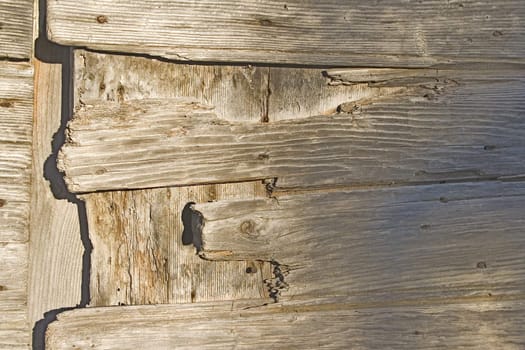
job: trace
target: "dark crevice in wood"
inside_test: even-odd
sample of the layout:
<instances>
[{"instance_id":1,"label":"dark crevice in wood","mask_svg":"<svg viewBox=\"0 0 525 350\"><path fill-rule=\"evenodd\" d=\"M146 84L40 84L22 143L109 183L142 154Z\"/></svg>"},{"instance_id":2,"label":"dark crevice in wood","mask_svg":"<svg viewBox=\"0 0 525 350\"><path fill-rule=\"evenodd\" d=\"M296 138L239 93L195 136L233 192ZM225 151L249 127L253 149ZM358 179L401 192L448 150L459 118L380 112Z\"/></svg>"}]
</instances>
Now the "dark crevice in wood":
<instances>
[{"instance_id":1,"label":"dark crevice in wood","mask_svg":"<svg viewBox=\"0 0 525 350\"><path fill-rule=\"evenodd\" d=\"M183 224L183 228L182 241L183 245L189 245L193 244L199 253L202 249L202 229L204 225L204 219L201 213L193 208L194 202L189 202L184 207L181 215L181 219Z\"/></svg>"}]
</instances>

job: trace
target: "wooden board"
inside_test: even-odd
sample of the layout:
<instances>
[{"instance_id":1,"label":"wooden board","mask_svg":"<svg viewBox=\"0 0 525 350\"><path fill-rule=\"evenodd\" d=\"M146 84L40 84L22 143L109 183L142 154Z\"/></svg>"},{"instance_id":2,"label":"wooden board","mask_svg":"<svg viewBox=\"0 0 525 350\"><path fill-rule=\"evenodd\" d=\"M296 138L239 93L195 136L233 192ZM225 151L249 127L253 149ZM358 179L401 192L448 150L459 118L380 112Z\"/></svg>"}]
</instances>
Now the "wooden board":
<instances>
[{"instance_id":1,"label":"wooden board","mask_svg":"<svg viewBox=\"0 0 525 350\"><path fill-rule=\"evenodd\" d=\"M31 56L33 40L33 6L35 2L32 0L3 0L0 6L0 58L7 59L23 59L28 60Z\"/></svg>"},{"instance_id":2,"label":"wooden board","mask_svg":"<svg viewBox=\"0 0 525 350\"><path fill-rule=\"evenodd\" d=\"M334 0L319 2L258 0L240 2L232 1L146 1L116 4L110 0L85 0L82 7L74 0L48 1L48 34L51 39L62 44L111 51L134 52L186 61L208 61L286 63L355 66L424 66L437 63L502 60L523 62L525 51L525 32L522 24L525 18L525 6L521 0L505 1L496 6L490 1L443 2L438 0L419 2L394 1L378 4L354 0L350 1Z\"/></svg>"},{"instance_id":3,"label":"wooden board","mask_svg":"<svg viewBox=\"0 0 525 350\"><path fill-rule=\"evenodd\" d=\"M65 121L71 108L71 99L67 98L70 88L67 75L70 70L68 66L70 51L66 49L55 53L65 64L48 64L35 59L35 107L33 145L33 169L31 189L30 250L31 263L30 267L28 296L29 319L33 329L33 347L43 346L43 334L47 322L51 321L59 310L72 307L84 303L88 293L87 286L82 287L83 267L83 257L87 254L82 243L80 219L85 226L85 213L77 206L78 202L73 195L69 194L56 167L56 153L63 137ZM88 232L82 232L86 237Z\"/></svg>"},{"instance_id":4,"label":"wooden board","mask_svg":"<svg viewBox=\"0 0 525 350\"><path fill-rule=\"evenodd\" d=\"M27 317L27 282L28 246L26 243L12 242L0 242L0 263L2 267L0 270L0 348L5 349L28 349L30 340L30 329Z\"/></svg>"},{"instance_id":5,"label":"wooden board","mask_svg":"<svg viewBox=\"0 0 525 350\"><path fill-rule=\"evenodd\" d=\"M398 86L393 82L388 86L366 84L369 89L376 89L376 96L339 104L340 113L296 120L250 125L220 119L204 106L173 100L144 100L121 103L92 101L79 110L70 125L68 142L62 149L59 161L71 191L76 192L254 180L277 177L277 186L290 187L411 183L451 180L489 179L504 176L520 176L525 173L523 158L525 133L521 116L524 104L521 96L525 88L524 70L516 70L516 66L504 66L500 69L438 69L433 77L412 77ZM334 84L334 77L327 83Z\"/></svg>"},{"instance_id":6,"label":"wooden board","mask_svg":"<svg viewBox=\"0 0 525 350\"><path fill-rule=\"evenodd\" d=\"M28 237L29 202L31 165L32 113L33 91L33 69L28 63L20 63L0 62L0 146L2 150L0 157L0 242L12 241L21 242L27 241Z\"/></svg>"},{"instance_id":7,"label":"wooden board","mask_svg":"<svg viewBox=\"0 0 525 350\"><path fill-rule=\"evenodd\" d=\"M358 308L339 303L313 305L293 303L246 309L246 303L229 302L198 305L187 305L93 308L72 311L59 315L58 321L50 325L46 349L125 349L148 348L153 344L158 349L249 349L257 348L286 349L320 348L335 349L427 349L521 349L525 344L522 333L525 310L524 300L508 301L493 301L485 300L475 304L463 303L439 305L412 305L384 308Z\"/></svg>"},{"instance_id":8,"label":"wooden board","mask_svg":"<svg viewBox=\"0 0 525 350\"><path fill-rule=\"evenodd\" d=\"M167 188L131 191L117 191L85 195L91 241L93 245L93 251L91 259L91 306L132 305L179 302L193 303L203 301L238 299L257 299L267 296L268 291L262 281L271 277L270 264L252 261L232 262L211 262L200 259L192 245L183 245L184 226L183 221L190 212L182 211L188 202L203 202L225 199L241 198L252 199L265 195L264 185L258 183L243 183L245 184L214 185L178 188ZM246 273L247 268L253 268L255 273Z\"/></svg>"},{"instance_id":9,"label":"wooden board","mask_svg":"<svg viewBox=\"0 0 525 350\"><path fill-rule=\"evenodd\" d=\"M275 297L306 295L310 297L347 296L365 297L371 302L385 303L390 300L407 298L420 300L451 290L462 290L464 297L478 293L491 294L491 287L501 287L507 290L502 293L522 294L525 272L525 237L521 234L525 220L523 209L525 205L525 182L482 182L475 183L434 185L348 191L278 195L276 198L199 204L194 206L199 214L195 219L203 217L201 257L217 260L260 260L272 262L274 278L267 282Z\"/></svg>"},{"instance_id":10,"label":"wooden board","mask_svg":"<svg viewBox=\"0 0 525 350\"><path fill-rule=\"evenodd\" d=\"M29 326L27 316L27 306L28 240L29 210L31 167L33 78L33 69L29 63L1 61L0 66L0 220L0 287L0 348L6 349L16 348L27 349L30 341ZM5 9L4 5L0 5L0 12Z\"/></svg>"},{"instance_id":11,"label":"wooden board","mask_svg":"<svg viewBox=\"0 0 525 350\"><path fill-rule=\"evenodd\" d=\"M204 103L214 105L218 116L226 119L258 122L267 115L268 83L268 68L264 67L242 66L217 66L177 64L147 58L119 55L113 55L97 53L81 50L75 50L75 99L77 106L81 106L87 101L111 101L122 102L130 100L146 98L165 98L192 97L198 99Z\"/></svg>"}]
</instances>

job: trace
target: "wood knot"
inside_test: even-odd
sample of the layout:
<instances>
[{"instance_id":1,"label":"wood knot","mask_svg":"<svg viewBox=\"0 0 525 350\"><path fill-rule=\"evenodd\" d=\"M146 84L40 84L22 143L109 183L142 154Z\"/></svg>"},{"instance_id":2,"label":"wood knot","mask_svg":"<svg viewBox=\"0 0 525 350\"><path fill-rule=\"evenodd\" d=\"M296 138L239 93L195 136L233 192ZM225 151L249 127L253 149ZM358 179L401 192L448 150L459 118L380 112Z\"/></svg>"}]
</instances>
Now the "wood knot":
<instances>
[{"instance_id":1,"label":"wood knot","mask_svg":"<svg viewBox=\"0 0 525 350\"><path fill-rule=\"evenodd\" d=\"M104 15L100 15L96 17L96 21L100 24L104 24L108 23L108 17Z\"/></svg>"},{"instance_id":2,"label":"wood knot","mask_svg":"<svg viewBox=\"0 0 525 350\"><path fill-rule=\"evenodd\" d=\"M6 200L2 199L0 199L0 208L4 206L6 204Z\"/></svg>"},{"instance_id":3,"label":"wood knot","mask_svg":"<svg viewBox=\"0 0 525 350\"><path fill-rule=\"evenodd\" d=\"M240 229L241 233L250 237L255 237L259 236L259 232L256 229L256 223L252 220L244 220L240 225Z\"/></svg>"}]
</instances>

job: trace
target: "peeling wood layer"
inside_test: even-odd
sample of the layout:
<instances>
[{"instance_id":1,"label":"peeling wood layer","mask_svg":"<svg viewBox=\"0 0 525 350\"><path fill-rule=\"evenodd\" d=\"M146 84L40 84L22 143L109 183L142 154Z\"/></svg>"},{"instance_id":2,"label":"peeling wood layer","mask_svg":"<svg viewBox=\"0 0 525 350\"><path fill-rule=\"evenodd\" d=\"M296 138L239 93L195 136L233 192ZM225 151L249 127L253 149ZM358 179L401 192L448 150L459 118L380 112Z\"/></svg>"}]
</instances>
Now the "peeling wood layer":
<instances>
[{"instance_id":1,"label":"peeling wood layer","mask_svg":"<svg viewBox=\"0 0 525 350\"><path fill-rule=\"evenodd\" d=\"M20 59L29 60L32 52L33 34L33 6L35 2L32 0L2 0L0 7L0 58L9 59Z\"/></svg>"},{"instance_id":2,"label":"peeling wood layer","mask_svg":"<svg viewBox=\"0 0 525 350\"><path fill-rule=\"evenodd\" d=\"M522 113L525 106L521 97L525 88L522 71L504 68L462 71L446 69L426 83L394 87L368 87L378 93L374 96L341 103L336 114L250 125L218 119L209 107L185 100L147 100L123 102L89 103L77 111L75 119L69 124L68 142L61 150L60 167L65 173L70 190L76 192L229 182L277 178L277 186L286 187L420 183L456 180L482 180L524 175L523 148L524 131Z\"/></svg>"},{"instance_id":3,"label":"peeling wood layer","mask_svg":"<svg viewBox=\"0 0 525 350\"><path fill-rule=\"evenodd\" d=\"M285 2L269 0L263 1L249 0L240 4L235 1L145 1L115 4L112 0L86 0L81 7L74 0L48 1L48 34L51 39L61 44L102 50L140 53L184 61L253 62L351 66L385 66L389 67L426 66L434 64L467 61L522 61L525 54L525 32L522 25L525 18L525 6L521 0L508 0L499 2L470 0L447 2L436 0L421 2L391 1L380 6L368 2L332 0L321 3L293 0Z\"/></svg>"},{"instance_id":4,"label":"peeling wood layer","mask_svg":"<svg viewBox=\"0 0 525 350\"><path fill-rule=\"evenodd\" d=\"M154 344L157 348L174 349L324 348L337 349L359 348L374 349L438 348L487 349L519 349L525 345L522 335L522 328L525 312L523 300L501 301L482 300L475 304L463 303L432 305L407 305L395 307L359 308L332 300L332 303L311 305L295 301L261 307L252 307L246 302L228 302L204 304L99 308L91 308L69 311L59 315L58 320L50 325L47 334L47 349L55 350L75 348L80 349L102 348L107 349L126 349L147 348Z\"/></svg>"},{"instance_id":5,"label":"peeling wood layer","mask_svg":"<svg viewBox=\"0 0 525 350\"><path fill-rule=\"evenodd\" d=\"M198 257L193 246L182 245L184 230L190 230L187 226L184 208L189 202L204 202L225 199L255 198L265 195L264 188L261 183L243 183L245 184L214 185L179 188L167 188L131 191L116 191L84 195L87 209L90 237L93 247L91 258L91 306L130 305L169 303L178 302L192 303L206 301L238 299L258 299L268 295L268 290L264 285L263 281L271 276L269 263L251 261L227 262L212 262L203 260Z\"/></svg>"},{"instance_id":6,"label":"peeling wood layer","mask_svg":"<svg viewBox=\"0 0 525 350\"><path fill-rule=\"evenodd\" d=\"M383 303L397 299L425 300L435 293L463 290L463 296L497 294L490 289L501 287L504 293L521 295L524 290L513 284L522 282L525 271L525 238L522 233L524 223L525 183L519 182L511 183L485 182L460 184L417 186L399 188L285 195L267 199L223 201L194 205L203 217L201 256L214 260L258 260L271 261L274 266L274 280L269 282L276 288L274 295L294 297L300 295L312 297L365 295L369 301Z\"/></svg>"},{"instance_id":7,"label":"peeling wood layer","mask_svg":"<svg viewBox=\"0 0 525 350\"><path fill-rule=\"evenodd\" d=\"M75 50L75 99L77 107L84 105L87 101L112 101L120 103L136 99L151 98L179 98L190 97L214 106L215 112L220 118L229 119L233 121L258 122L266 115L268 68L264 67L242 66L219 66L176 64L140 57L95 53L82 50Z\"/></svg>"}]
</instances>

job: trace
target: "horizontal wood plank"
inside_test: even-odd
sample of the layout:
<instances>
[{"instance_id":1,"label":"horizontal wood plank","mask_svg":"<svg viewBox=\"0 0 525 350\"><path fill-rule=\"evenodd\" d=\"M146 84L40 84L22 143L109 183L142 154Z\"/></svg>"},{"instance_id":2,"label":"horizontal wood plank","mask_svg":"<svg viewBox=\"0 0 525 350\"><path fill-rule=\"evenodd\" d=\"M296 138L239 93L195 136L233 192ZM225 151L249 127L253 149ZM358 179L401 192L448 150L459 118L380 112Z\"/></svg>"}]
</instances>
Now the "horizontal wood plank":
<instances>
[{"instance_id":1,"label":"horizontal wood plank","mask_svg":"<svg viewBox=\"0 0 525 350\"><path fill-rule=\"evenodd\" d=\"M171 59L197 61L272 62L304 64L359 66L426 66L431 64L464 61L495 60L522 61L525 54L525 32L521 24L525 18L525 6L521 0L500 1L496 7L491 1L444 2L435 0L420 3L399 0L378 4L354 0L350 1L334 0L319 2L293 0L284 2L271 0L260 1L252 0L242 2L209 0L196 2L188 1L150 0L130 3L94 0L84 1L81 7L75 0L48 1L48 32L51 39L62 44L112 51L133 52L166 57Z\"/></svg>"},{"instance_id":2,"label":"horizontal wood plank","mask_svg":"<svg viewBox=\"0 0 525 350\"><path fill-rule=\"evenodd\" d=\"M407 298L421 301L450 290L462 290L462 296L492 294L491 288L504 288L504 293L523 294L518 285L525 283L525 237L521 234L525 220L522 209L525 205L525 182L510 183L486 182L419 186L406 186L398 188L297 194L250 201L223 201L194 205L197 212L196 220L202 217L204 224L201 228L201 257L217 260L263 260L272 262L274 278L267 282L275 297L305 295L318 297L329 296L350 296L380 303ZM198 238L198 229L194 229Z\"/></svg>"},{"instance_id":3,"label":"horizontal wood plank","mask_svg":"<svg viewBox=\"0 0 525 350\"><path fill-rule=\"evenodd\" d=\"M0 242L13 241L27 241L28 237L29 201L31 166L32 114L33 90L33 69L28 63L18 63L0 62L0 146L1 150L0 155Z\"/></svg>"},{"instance_id":4,"label":"horizontal wood plank","mask_svg":"<svg viewBox=\"0 0 525 350\"><path fill-rule=\"evenodd\" d=\"M31 55L33 43L33 6L35 2L32 0L3 0L0 4L0 58L15 59L29 59Z\"/></svg>"},{"instance_id":5,"label":"horizontal wood plank","mask_svg":"<svg viewBox=\"0 0 525 350\"><path fill-rule=\"evenodd\" d=\"M525 89L524 71L511 66L501 70L436 70L433 78L426 77L427 71L423 69L425 83L411 77L400 86L366 86L376 92L361 99L341 103L337 114L258 124L246 124L220 119L207 107L184 100L145 100L86 104L69 125L68 143L62 148L59 162L71 191L76 192L230 182L277 178L277 186L286 187L420 183L435 181L484 179L525 175L525 132L523 114L525 103L521 97Z\"/></svg>"},{"instance_id":6,"label":"horizontal wood plank","mask_svg":"<svg viewBox=\"0 0 525 350\"><path fill-rule=\"evenodd\" d=\"M252 308L245 302L229 302L201 304L127 307L91 308L69 311L58 316L58 321L50 324L47 333L47 349L132 349L153 347L160 349L230 349L278 348L295 349L313 348L344 349L352 348L369 349L521 349L525 344L522 333L525 308L523 300L509 301L485 301L447 305L423 305L362 309L339 303L323 304L292 302Z\"/></svg>"}]
</instances>

